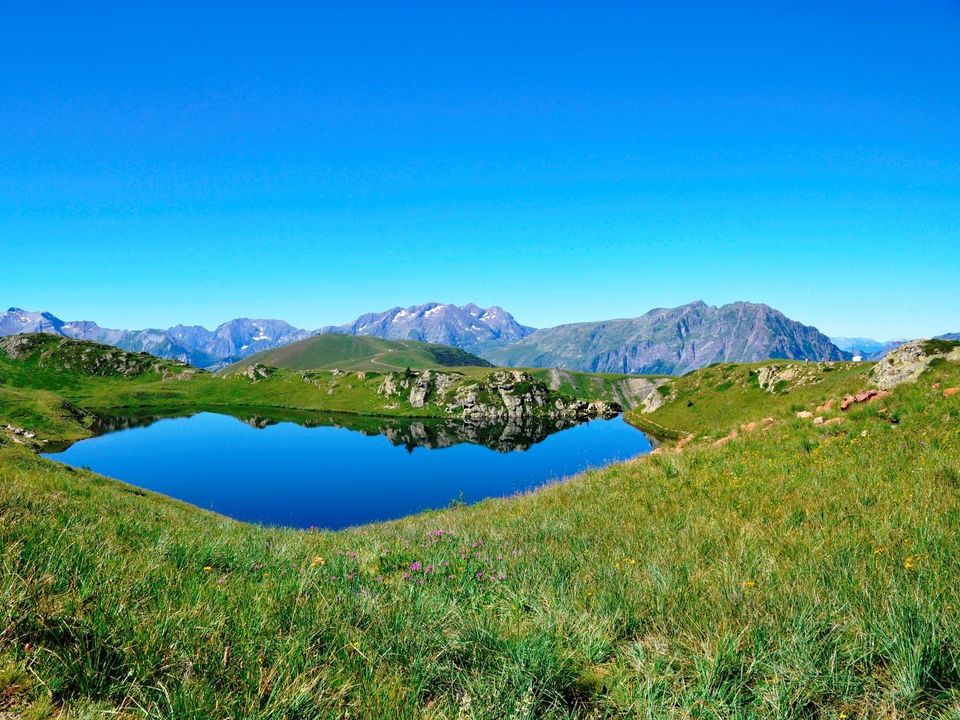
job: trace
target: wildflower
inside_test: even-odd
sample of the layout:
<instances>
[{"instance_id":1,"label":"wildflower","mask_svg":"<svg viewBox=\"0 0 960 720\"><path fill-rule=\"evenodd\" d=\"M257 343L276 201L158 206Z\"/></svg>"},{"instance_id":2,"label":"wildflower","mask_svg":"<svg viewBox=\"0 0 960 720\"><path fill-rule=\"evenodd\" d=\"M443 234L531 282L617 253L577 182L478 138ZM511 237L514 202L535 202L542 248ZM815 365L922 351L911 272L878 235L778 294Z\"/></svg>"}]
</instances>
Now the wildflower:
<instances>
[{"instance_id":1,"label":"wildflower","mask_svg":"<svg viewBox=\"0 0 960 720\"><path fill-rule=\"evenodd\" d=\"M914 566L914 558L911 556L907 556L903 561L903 567L907 570L911 570Z\"/></svg>"},{"instance_id":2,"label":"wildflower","mask_svg":"<svg viewBox=\"0 0 960 720\"><path fill-rule=\"evenodd\" d=\"M411 577L409 573L403 573L402 578L404 580L409 580Z\"/></svg>"},{"instance_id":3,"label":"wildflower","mask_svg":"<svg viewBox=\"0 0 960 720\"><path fill-rule=\"evenodd\" d=\"M203 569L204 572L211 572L213 568L211 567L213 566L204 566Z\"/></svg>"},{"instance_id":4,"label":"wildflower","mask_svg":"<svg viewBox=\"0 0 960 720\"><path fill-rule=\"evenodd\" d=\"M478 571L476 574L476 578L477 580L481 580L482 579L484 574L482 571Z\"/></svg>"},{"instance_id":5,"label":"wildflower","mask_svg":"<svg viewBox=\"0 0 960 720\"><path fill-rule=\"evenodd\" d=\"M432 564L428 564L424 570L425 574L433 572L434 567Z\"/></svg>"},{"instance_id":6,"label":"wildflower","mask_svg":"<svg viewBox=\"0 0 960 720\"><path fill-rule=\"evenodd\" d=\"M29 643L25 643L23 647L23 650L25 654L29 654L30 653L32 649L32 645Z\"/></svg>"},{"instance_id":7,"label":"wildflower","mask_svg":"<svg viewBox=\"0 0 960 720\"><path fill-rule=\"evenodd\" d=\"M506 575L504 574L499 574L497 577L498 580L502 582L502 581L506 580Z\"/></svg>"},{"instance_id":8,"label":"wildflower","mask_svg":"<svg viewBox=\"0 0 960 720\"><path fill-rule=\"evenodd\" d=\"M321 565L325 565L325 561L324 558L318 555L313 557L311 564L314 567Z\"/></svg>"},{"instance_id":9,"label":"wildflower","mask_svg":"<svg viewBox=\"0 0 960 720\"><path fill-rule=\"evenodd\" d=\"M755 581L750 580L742 582L742 587L745 588L752 588L756 585Z\"/></svg>"},{"instance_id":10,"label":"wildflower","mask_svg":"<svg viewBox=\"0 0 960 720\"><path fill-rule=\"evenodd\" d=\"M421 569L421 563L418 561L416 561L412 563L411 562L410 569L412 572L419 572Z\"/></svg>"}]
</instances>

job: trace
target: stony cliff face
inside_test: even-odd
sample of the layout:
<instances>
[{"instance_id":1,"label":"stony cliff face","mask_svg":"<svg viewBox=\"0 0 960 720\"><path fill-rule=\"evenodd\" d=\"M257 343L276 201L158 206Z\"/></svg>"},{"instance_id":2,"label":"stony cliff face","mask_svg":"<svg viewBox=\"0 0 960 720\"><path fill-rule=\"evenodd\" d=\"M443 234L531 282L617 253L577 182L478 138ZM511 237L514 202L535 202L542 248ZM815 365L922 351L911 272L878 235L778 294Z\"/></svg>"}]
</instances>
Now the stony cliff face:
<instances>
[{"instance_id":1,"label":"stony cliff face","mask_svg":"<svg viewBox=\"0 0 960 720\"><path fill-rule=\"evenodd\" d=\"M478 380L466 379L460 373L424 370L386 374L378 388L378 393L388 398L405 399L412 407L419 408L431 405L442 410L446 416L462 418L465 422L479 424L496 422L521 424L530 418L579 421L601 417L613 417L623 410L618 404L599 401L588 402L569 397L552 390L544 383L521 371L498 371Z\"/></svg>"}]
</instances>

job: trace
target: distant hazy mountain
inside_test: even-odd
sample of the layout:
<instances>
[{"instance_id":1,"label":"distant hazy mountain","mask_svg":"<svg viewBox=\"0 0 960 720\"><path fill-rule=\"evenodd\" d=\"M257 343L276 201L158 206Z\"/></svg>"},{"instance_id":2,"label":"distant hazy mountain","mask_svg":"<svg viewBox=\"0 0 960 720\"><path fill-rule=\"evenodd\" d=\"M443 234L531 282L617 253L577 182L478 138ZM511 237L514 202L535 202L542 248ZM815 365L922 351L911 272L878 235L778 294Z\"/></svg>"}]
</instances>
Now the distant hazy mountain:
<instances>
[{"instance_id":1,"label":"distant hazy mountain","mask_svg":"<svg viewBox=\"0 0 960 720\"><path fill-rule=\"evenodd\" d=\"M960 333L948 333L943 335L937 336L936 340L937 339L945 340L960 341Z\"/></svg>"},{"instance_id":2,"label":"distant hazy mountain","mask_svg":"<svg viewBox=\"0 0 960 720\"><path fill-rule=\"evenodd\" d=\"M879 341L868 338L831 337L830 340L839 348L854 355L858 354L867 360L876 360L881 358L904 343L906 339Z\"/></svg>"},{"instance_id":3,"label":"distant hazy mountain","mask_svg":"<svg viewBox=\"0 0 960 720\"><path fill-rule=\"evenodd\" d=\"M463 348L469 351L477 351L493 343L507 343L522 339L532 333L535 329L519 324L511 314L496 305L485 309L473 304L458 306L450 304L428 303L423 305L404 308L396 307L384 312L364 314L352 323L339 327L341 331L357 335L369 335L386 339L411 339Z\"/></svg>"},{"instance_id":4,"label":"distant hazy mountain","mask_svg":"<svg viewBox=\"0 0 960 720\"><path fill-rule=\"evenodd\" d=\"M48 313L41 313L12 308L0 315L0 336L28 332L42 332L111 345L128 351L145 352L161 357L175 359L201 367L208 367L239 359L259 351L310 337L313 333L295 328L283 321L248 319L231 320L210 331L202 327L179 325L169 329L123 330L104 328L91 321L77 321L65 322Z\"/></svg>"},{"instance_id":5,"label":"distant hazy mountain","mask_svg":"<svg viewBox=\"0 0 960 720\"><path fill-rule=\"evenodd\" d=\"M718 362L748 362L774 358L806 360L839 360L849 357L815 328L794 321L766 305L740 302L716 308L699 301L671 309L656 309L636 318L574 324L539 330L510 345L488 350L481 355L495 363L515 366L558 367L573 370L636 373L663 373L680 374Z\"/></svg>"},{"instance_id":6,"label":"distant hazy mountain","mask_svg":"<svg viewBox=\"0 0 960 720\"><path fill-rule=\"evenodd\" d=\"M41 333L59 334L63 322L49 313L28 311L17 308L11 308L5 312L0 313L0 335L9 335L23 333Z\"/></svg>"}]
</instances>

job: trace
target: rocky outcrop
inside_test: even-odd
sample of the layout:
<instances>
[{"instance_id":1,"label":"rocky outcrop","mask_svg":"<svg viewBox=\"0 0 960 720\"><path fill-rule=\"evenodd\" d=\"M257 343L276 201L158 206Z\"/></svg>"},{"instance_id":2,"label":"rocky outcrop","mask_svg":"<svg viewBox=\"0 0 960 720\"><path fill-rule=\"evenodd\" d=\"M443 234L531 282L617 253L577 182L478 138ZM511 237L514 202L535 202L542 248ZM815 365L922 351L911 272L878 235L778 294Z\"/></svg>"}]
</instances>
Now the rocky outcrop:
<instances>
[{"instance_id":1,"label":"rocky outcrop","mask_svg":"<svg viewBox=\"0 0 960 720\"><path fill-rule=\"evenodd\" d=\"M914 340L904 344L888 354L873 367L870 377L879 389L891 389L902 383L916 381L934 359L941 358L952 361L960 361L960 343L941 340Z\"/></svg>"},{"instance_id":2,"label":"rocky outcrop","mask_svg":"<svg viewBox=\"0 0 960 720\"><path fill-rule=\"evenodd\" d=\"M231 375L237 377L245 378L253 382L257 382L268 379L277 372L277 368L256 363L244 367Z\"/></svg>"},{"instance_id":3,"label":"rocky outcrop","mask_svg":"<svg viewBox=\"0 0 960 720\"><path fill-rule=\"evenodd\" d=\"M155 373L167 378L186 373L186 378L198 371L180 362L160 359L145 353L131 353L112 347L90 342L78 341L46 334L23 334L0 337L0 351L12 359L35 362L37 366L85 375L134 377L148 373Z\"/></svg>"},{"instance_id":4,"label":"rocky outcrop","mask_svg":"<svg viewBox=\"0 0 960 720\"><path fill-rule=\"evenodd\" d=\"M656 388L647 393L642 402L642 412L646 414L651 413L663 406L667 401L667 397L661 392L659 388Z\"/></svg>"},{"instance_id":5,"label":"rocky outcrop","mask_svg":"<svg viewBox=\"0 0 960 720\"><path fill-rule=\"evenodd\" d=\"M519 424L532 417L578 421L601 417L613 417L623 410L618 403L579 400L550 389L547 384L522 371L496 371L478 380L468 379L459 373L424 370L386 374L378 387L378 394L404 399L414 408L434 407L447 416L458 417L468 423L485 424L498 422Z\"/></svg>"},{"instance_id":6,"label":"rocky outcrop","mask_svg":"<svg viewBox=\"0 0 960 720\"><path fill-rule=\"evenodd\" d=\"M805 385L819 382L822 378L822 371L832 369L834 363L820 363L816 364L802 363L800 364L772 364L761 367L756 372L756 380L759 387L764 390L771 393L777 393Z\"/></svg>"}]
</instances>

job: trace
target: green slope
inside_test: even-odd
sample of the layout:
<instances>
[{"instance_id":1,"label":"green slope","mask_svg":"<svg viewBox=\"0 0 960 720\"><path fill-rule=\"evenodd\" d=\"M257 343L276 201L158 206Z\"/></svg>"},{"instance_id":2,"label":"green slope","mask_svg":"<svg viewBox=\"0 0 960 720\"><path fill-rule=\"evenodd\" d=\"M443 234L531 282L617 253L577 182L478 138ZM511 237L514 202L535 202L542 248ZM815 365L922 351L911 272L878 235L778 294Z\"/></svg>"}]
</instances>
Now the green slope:
<instances>
[{"instance_id":1,"label":"green slope","mask_svg":"<svg viewBox=\"0 0 960 720\"><path fill-rule=\"evenodd\" d=\"M492 367L490 363L461 349L411 340L395 341L366 336L358 336L332 333L314 337L288 345L257 353L225 369L225 374L257 363L269 366L294 370L337 369L348 371L389 371L446 367Z\"/></svg>"},{"instance_id":2,"label":"green slope","mask_svg":"<svg viewBox=\"0 0 960 720\"><path fill-rule=\"evenodd\" d=\"M640 407L627 413L627 420L651 434L674 440L690 432L703 439L723 437L744 421L760 421L768 416L778 420L794 417L796 412L813 410L827 398L837 398L872 385L868 376L873 364L844 362L815 363L782 360L746 364L724 363L714 365L671 380L658 388L665 403L653 413L644 413ZM761 386L765 368L770 379Z\"/></svg>"},{"instance_id":3,"label":"green slope","mask_svg":"<svg viewBox=\"0 0 960 720\"><path fill-rule=\"evenodd\" d=\"M960 365L944 361L882 402L852 407L840 426L820 427L793 418L715 448L707 441L582 476L532 493L332 534L273 530L244 525L105 478L43 460L21 448L0 449L0 717L153 718L635 718L956 718L960 703L960 531L960 396L943 391L960 385ZM688 430L708 431L805 406L863 386L863 367L799 386L754 395L746 367L724 366L677 391L680 407L669 419ZM727 415L698 416L693 409L719 408L729 397Z\"/></svg>"}]
</instances>

